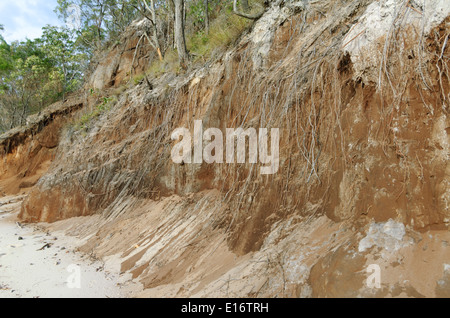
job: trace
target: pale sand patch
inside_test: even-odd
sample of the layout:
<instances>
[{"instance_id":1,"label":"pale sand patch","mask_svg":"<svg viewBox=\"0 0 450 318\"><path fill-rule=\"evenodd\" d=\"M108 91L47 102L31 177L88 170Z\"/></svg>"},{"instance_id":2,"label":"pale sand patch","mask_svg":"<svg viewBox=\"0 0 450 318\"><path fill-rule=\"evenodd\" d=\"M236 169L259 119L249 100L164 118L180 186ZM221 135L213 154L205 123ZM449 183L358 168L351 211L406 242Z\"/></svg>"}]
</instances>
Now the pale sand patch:
<instances>
[{"instance_id":1,"label":"pale sand patch","mask_svg":"<svg viewBox=\"0 0 450 318\"><path fill-rule=\"evenodd\" d=\"M132 296L133 285L126 283L127 278L114 271L105 270L103 263L75 251L78 244L76 237L63 236L61 232L50 233L41 231L39 227L34 225L23 225L16 223L19 204L13 197L0 199L0 210L9 212L0 213L0 298L87 298L128 297ZM80 270L80 288L69 288L68 279L75 273L67 271L70 265L78 265ZM47 244L51 246L43 249ZM7 204L10 200L14 203Z\"/></svg>"}]
</instances>

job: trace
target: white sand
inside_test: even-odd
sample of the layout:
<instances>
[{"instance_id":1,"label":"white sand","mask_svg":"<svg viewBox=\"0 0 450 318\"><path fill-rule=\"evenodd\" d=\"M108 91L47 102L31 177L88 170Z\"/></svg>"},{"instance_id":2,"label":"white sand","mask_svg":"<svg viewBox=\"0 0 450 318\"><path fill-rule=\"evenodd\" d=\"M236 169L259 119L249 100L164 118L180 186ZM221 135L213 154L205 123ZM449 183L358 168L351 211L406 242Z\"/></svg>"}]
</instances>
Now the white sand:
<instances>
[{"instance_id":1,"label":"white sand","mask_svg":"<svg viewBox=\"0 0 450 318\"><path fill-rule=\"evenodd\" d=\"M92 260L87 256L73 251L77 241L73 238L59 235L56 237L48 233L43 233L34 225L18 225L15 220L21 201L10 204L4 204L17 198L0 198L0 298L88 298L125 297L129 296L129 289L119 282L124 280L118 274L105 271L101 262ZM79 266L79 276L80 288L69 288L68 282L76 283L77 276L73 276L77 272L69 272L68 267L72 265ZM49 248L41 249L45 244L52 244Z\"/></svg>"}]
</instances>

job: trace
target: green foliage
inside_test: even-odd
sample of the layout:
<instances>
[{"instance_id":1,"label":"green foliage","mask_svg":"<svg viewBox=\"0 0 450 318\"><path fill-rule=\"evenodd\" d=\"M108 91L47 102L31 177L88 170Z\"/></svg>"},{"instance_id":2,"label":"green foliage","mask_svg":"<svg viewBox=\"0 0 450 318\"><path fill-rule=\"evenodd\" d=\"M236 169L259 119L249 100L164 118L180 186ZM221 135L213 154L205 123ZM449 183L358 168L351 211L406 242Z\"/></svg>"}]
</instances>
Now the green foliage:
<instances>
[{"instance_id":1,"label":"green foliage","mask_svg":"<svg viewBox=\"0 0 450 318\"><path fill-rule=\"evenodd\" d=\"M191 1L189 7L189 16L191 19L193 24L196 25L203 25L205 21L205 13L206 15L204 0L199 0L195 1ZM211 7L210 4L209 7ZM209 9L208 12L209 14Z\"/></svg>"},{"instance_id":2,"label":"green foliage","mask_svg":"<svg viewBox=\"0 0 450 318\"><path fill-rule=\"evenodd\" d=\"M74 125L74 126L77 130L81 130L86 131L89 127L91 122L95 119L99 117L106 112L110 110L117 101L116 97L104 97L103 102L95 107L92 111L85 114L81 116L81 117Z\"/></svg>"},{"instance_id":3,"label":"green foliage","mask_svg":"<svg viewBox=\"0 0 450 318\"><path fill-rule=\"evenodd\" d=\"M142 82L143 79L145 78L146 74L138 74L140 75L135 75L137 76L133 77L133 81L134 85L137 85Z\"/></svg>"},{"instance_id":4,"label":"green foliage","mask_svg":"<svg viewBox=\"0 0 450 318\"><path fill-rule=\"evenodd\" d=\"M20 42L8 43L0 36L0 132L25 123L27 116L40 110L55 101L65 97L67 93L77 90L82 85L84 76L91 60L95 55L111 45L120 43L120 38L134 19L151 19L155 27L150 27L146 30L148 42L152 42L148 48L156 51L156 46L161 49L162 59L154 52L155 57L145 75L136 76L132 80L134 84L141 83L146 75L158 76L166 72L178 72L185 68L180 67L174 41L174 0L154 0L155 13L151 8L153 1L149 0L57 0L58 4L55 11L66 22L79 22L73 29L44 26L42 38ZM186 11L185 31L188 49L193 62L210 59L218 50L223 50L232 44L253 22L233 14L233 0L208 0L208 8L205 8L205 0L184 0ZM104 111L104 103L82 119L80 124L84 125ZM264 0L249 0L250 8L256 8L255 4ZM209 33L205 28L207 14L209 19ZM73 13L80 19L73 19ZM4 28L0 24L0 32Z\"/></svg>"},{"instance_id":5,"label":"green foliage","mask_svg":"<svg viewBox=\"0 0 450 318\"><path fill-rule=\"evenodd\" d=\"M232 9L228 6L227 6L221 10L221 14L214 20L212 21L209 34L206 33L205 30L201 30L194 34L188 38L188 47L195 57L209 58L213 54L215 50L227 48L231 44L241 35L243 31L247 29L251 26L252 22L247 19L239 17L232 13Z\"/></svg>"},{"instance_id":6,"label":"green foliage","mask_svg":"<svg viewBox=\"0 0 450 318\"><path fill-rule=\"evenodd\" d=\"M194 62L208 59L220 50L224 50L236 41L242 33L252 25L252 21L238 16L233 13L232 1L209 0L209 8L210 30L208 34L203 26L205 14L205 9L204 0L192 0L187 2L187 25L186 29L188 49ZM177 72L181 70L179 64L176 49L170 48L165 52L163 61L153 60L146 74L152 77L156 77L166 72ZM139 83L143 77L135 79L135 84Z\"/></svg>"},{"instance_id":7,"label":"green foliage","mask_svg":"<svg viewBox=\"0 0 450 318\"><path fill-rule=\"evenodd\" d=\"M83 48L89 59L98 51L109 45L119 43L120 36L135 18L153 19L151 8L151 0L58 0L58 6L55 10L64 21L70 20L73 7L79 8L81 14L79 27L76 29L78 45ZM225 48L235 41L243 31L251 25L252 21L236 16L233 12L232 0L208 0L208 9L205 9L205 0L185 0L186 14L185 29L188 49L192 54L194 60L200 58L207 59L217 49ZM156 74L177 69L176 63L173 59L175 50L174 35L174 5L173 0L154 0L155 6L155 29L151 28L147 31L150 39L157 32L158 41L153 41L152 49L156 50L156 46L160 46L164 60L153 61L149 71ZM208 14L210 25L210 32L206 33L205 26L206 14ZM252 5L263 0L250 0L248 4Z\"/></svg>"},{"instance_id":8,"label":"green foliage","mask_svg":"<svg viewBox=\"0 0 450 318\"><path fill-rule=\"evenodd\" d=\"M2 39L0 39L0 50L0 72L3 72L8 71L13 69L13 60L11 54L11 47Z\"/></svg>"},{"instance_id":9,"label":"green foliage","mask_svg":"<svg viewBox=\"0 0 450 318\"><path fill-rule=\"evenodd\" d=\"M171 49L166 52L163 61L157 60L153 61L146 73L146 74L151 76L153 77L157 77L164 73L168 72L172 72L175 73L180 69L179 65L178 56L176 50Z\"/></svg>"},{"instance_id":10,"label":"green foliage","mask_svg":"<svg viewBox=\"0 0 450 318\"><path fill-rule=\"evenodd\" d=\"M43 27L43 35L40 40L43 44L42 49L47 57L56 68L62 80L63 86L63 96L66 92L74 91L81 85L83 78L83 71L86 65L88 58L87 54L79 50L76 44L75 32L66 28L60 28L49 26Z\"/></svg>"},{"instance_id":11,"label":"green foliage","mask_svg":"<svg viewBox=\"0 0 450 318\"><path fill-rule=\"evenodd\" d=\"M104 46L117 40L127 27L138 15L136 8L142 5L140 0L57 0L58 4L55 11L63 21L69 21L74 22L72 17L77 13L74 9L75 7L79 8L79 24L75 30L81 45L92 55L96 51L101 50Z\"/></svg>"},{"instance_id":12,"label":"green foliage","mask_svg":"<svg viewBox=\"0 0 450 318\"><path fill-rule=\"evenodd\" d=\"M84 55L77 51L72 34L67 30L48 26L43 29L43 36L35 40L29 40L8 44L5 40L0 41L0 132L25 123L27 116L38 111L62 97L68 92L75 90L80 86L83 77L82 66L86 59Z\"/></svg>"},{"instance_id":13,"label":"green foliage","mask_svg":"<svg viewBox=\"0 0 450 318\"><path fill-rule=\"evenodd\" d=\"M9 129L15 126L24 124L27 116L31 113L39 110L43 104L52 99L53 92L46 91L49 87L46 85L54 74L52 66L49 60L47 59L38 42L28 40L20 43L16 42L10 45L3 41L0 46L0 130L4 130Z\"/></svg>"},{"instance_id":14,"label":"green foliage","mask_svg":"<svg viewBox=\"0 0 450 318\"><path fill-rule=\"evenodd\" d=\"M2 35L0 33L0 44L4 42L5 42L5 41ZM0 31L3 31L4 29L4 27L1 23L0 25Z\"/></svg>"}]
</instances>

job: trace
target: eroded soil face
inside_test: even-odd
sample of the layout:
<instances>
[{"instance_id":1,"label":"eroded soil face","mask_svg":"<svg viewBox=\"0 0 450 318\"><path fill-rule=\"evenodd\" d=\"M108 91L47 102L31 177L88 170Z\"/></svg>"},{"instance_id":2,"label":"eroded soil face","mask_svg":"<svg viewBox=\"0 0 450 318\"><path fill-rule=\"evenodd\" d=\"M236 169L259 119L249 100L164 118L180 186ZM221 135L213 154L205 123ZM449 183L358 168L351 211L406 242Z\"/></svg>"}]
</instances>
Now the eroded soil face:
<instances>
[{"instance_id":1,"label":"eroded soil face","mask_svg":"<svg viewBox=\"0 0 450 318\"><path fill-rule=\"evenodd\" d=\"M231 49L215 62L178 76L166 75L152 79L153 87L143 84L124 88L113 108L101 116L88 129L63 131L64 122L57 119L6 152L0 166L2 191L16 193L28 188L29 192L19 217L26 222L55 222L48 229L62 229L81 238L80 249L119 264L122 272L129 273L146 288L140 296L339 297L424 297L448 296L449 277L450 167L448 163L450 148L449 93L450 19L444 17L422 35L417 8L401 7L402 18L384 33L381 26L374 40L367 41L375 32L368 21L392 2L330 0L311 4L300 12L271 7L263 19ZM181 127L192 129L196 119L202 119L204 127L280 128L280 168L277 174L262 177L258 165L195 164L175 165L170 158L172 130ZM107 57L118 69L110 70L105 63L100 65L93 81L103 87L118 87L125 75L120 71L129 61L135 40L130 38L123 46L114 48ZM377 264L381 274L381 288L372 288L367 285L368 267ZM361 25L370 31L353 34Z\"/></svg>"}]
</instances>

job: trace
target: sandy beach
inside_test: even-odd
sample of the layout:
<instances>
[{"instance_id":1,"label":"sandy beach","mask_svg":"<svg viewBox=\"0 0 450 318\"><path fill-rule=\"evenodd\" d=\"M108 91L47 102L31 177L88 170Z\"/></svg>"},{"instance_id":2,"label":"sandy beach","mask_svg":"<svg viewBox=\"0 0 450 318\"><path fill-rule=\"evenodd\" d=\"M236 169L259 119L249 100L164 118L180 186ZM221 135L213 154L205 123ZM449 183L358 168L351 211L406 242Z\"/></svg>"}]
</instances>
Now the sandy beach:
<instances>
[{"instance_id":1,"label":"sandy beach","mask_svg":"<svg viewBox=\"0 0 450 318\"><path fill-rule=\"evenodd\" d=\"M41 226L30 224L21 224L17 221L17 217L23 197L5 197L0 199L0 298L108 298L129 297L130 293L123 282L124 278L115 273L107 271L103 263L76 251L76 238L42 231Z\"/></svg>"}]
</instances>

